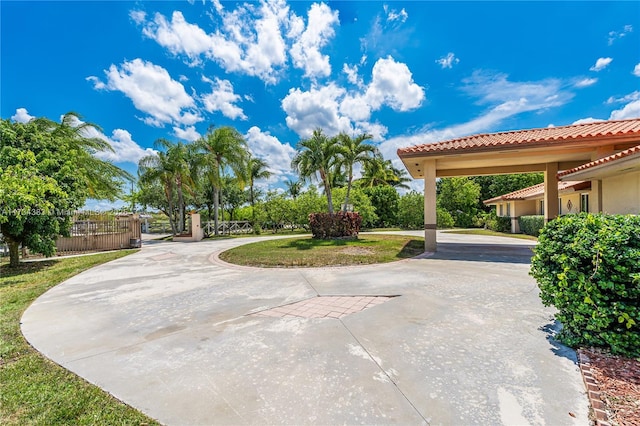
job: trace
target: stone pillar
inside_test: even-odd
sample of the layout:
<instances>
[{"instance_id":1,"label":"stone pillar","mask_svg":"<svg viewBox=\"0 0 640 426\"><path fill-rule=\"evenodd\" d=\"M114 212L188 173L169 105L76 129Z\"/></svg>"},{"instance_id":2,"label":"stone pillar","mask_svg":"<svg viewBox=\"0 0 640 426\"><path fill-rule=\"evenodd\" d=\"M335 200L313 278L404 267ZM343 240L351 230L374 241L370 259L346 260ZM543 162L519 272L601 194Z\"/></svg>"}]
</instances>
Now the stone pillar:
<instances>
[{"instance_id":1,"label":"stone pillar","mask_svg":"<svg viewBox=\"0 0 640 426\"><path fill-rule=\"evenodd\" d=\"M558 168L558 163L547 163L545 172L544 173L544 210L545 224L557 217L559 208L558 199L558 182L557 178Z\"/></svg>"},{"instance_id":2,"label":"stone pillar","mask_svg":"<svg viewBox=\"0 0 640 426\"><path fill-rule=\"evenodd\" d=\"M425 252L437 252L436 229L436 160L426 160L423 165L424 173L424 219L425 241Z\"/></svg>"},{"instance_id":3,"label":"stone pillar","mask_svg":"<svg viewBox=\"0 0 640 426\"><path fill-rule=\"evenodd\" d=\"M203 230L201 226L200 214L196 213L191 213L191 235L193 241L200 241L204 238L204 234Z\"/></svg>"}]
</instances>

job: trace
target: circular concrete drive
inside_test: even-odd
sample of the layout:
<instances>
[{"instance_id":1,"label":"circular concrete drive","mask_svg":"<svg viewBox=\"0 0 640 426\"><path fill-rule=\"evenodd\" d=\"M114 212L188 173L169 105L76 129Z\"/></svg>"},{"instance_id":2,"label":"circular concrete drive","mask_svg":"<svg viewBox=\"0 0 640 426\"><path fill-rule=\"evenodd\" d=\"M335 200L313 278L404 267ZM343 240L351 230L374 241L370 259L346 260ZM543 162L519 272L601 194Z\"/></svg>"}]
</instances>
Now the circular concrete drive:
<instances>
[{"instance_id":1,"label":"circular concrete drive","mask_svg":"<svg viewBox=\"0 0 640 426\"><path fill-rule=\"evenodd\" d=\"M541 306L535 281L528 276L531 242L501 237L483 237L440 233L440 251L432 256L373 266L307 269L261 269L232 266L217 260L215 253L256 239L239 239L193 243L165 243L146 246L138 253L85 272L43 294L23 315L22 330L29 342L48 357L162 423L173 425L245 424L320 424L571 425L587 425L588 404L573 351L554 342L553 310ZM319 296L399 296L385 299L333 299L333 304L352 303L336 318L305 318L285 315L292 310L268 310Z\"/></svg>"}]
</instances>

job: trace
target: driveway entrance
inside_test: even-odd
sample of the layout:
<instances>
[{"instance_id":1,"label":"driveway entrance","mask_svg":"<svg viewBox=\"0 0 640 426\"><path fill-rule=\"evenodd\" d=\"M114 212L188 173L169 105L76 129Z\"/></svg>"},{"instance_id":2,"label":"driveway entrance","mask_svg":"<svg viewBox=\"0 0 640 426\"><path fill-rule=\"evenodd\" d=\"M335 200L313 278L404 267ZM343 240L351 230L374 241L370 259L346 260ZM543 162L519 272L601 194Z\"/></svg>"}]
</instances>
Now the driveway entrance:
<instances>
[{"instance_id":1,"label":"driveway entrance","mask_svg":"<svg viewBox=\"0 0 640 426\"><path fill-rule=\"evenodd\" d=\"M535 282L528 275L531 242L503 237L482 237L442 233L438 253L426 257L373 266L306 269L261 269L228 265L218 260L215 253L256 239L236 239L190 243L165 243L146 246L141 252L89 270L45 293L24 313L22 329L29 342L46 356L166 425L247 424L440 424L451 425L524 424L587 425L588 404L573 351L554 341L553 309L542 307ZM332 303L367 304L351 312L326 318L257 314L320 296L345 296L344 300L333 298Z\"/></svg>"}]
</instances>

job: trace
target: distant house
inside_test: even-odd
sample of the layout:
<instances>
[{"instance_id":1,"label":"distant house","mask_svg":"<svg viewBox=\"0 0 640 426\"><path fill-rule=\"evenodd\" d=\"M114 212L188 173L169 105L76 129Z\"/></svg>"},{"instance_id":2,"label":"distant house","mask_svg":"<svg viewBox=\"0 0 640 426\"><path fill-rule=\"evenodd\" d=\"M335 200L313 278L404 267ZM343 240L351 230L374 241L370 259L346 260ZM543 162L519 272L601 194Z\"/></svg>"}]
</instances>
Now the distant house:
<instances>
[{"instance_id":1,"label":"distant house","mask_svg":"<svg viewBox=\"0 0 640 426\"><path fill-rule=\"evenodd\" d=\"M601 187L599 204L602 212L610 214L629 214L640 215L640 145L633 147L568 170L558 173L557 177L562 183L579 179L599 182Z\"/></svg>"},{"instance_id":2,"label":"distant house","mask_svg":"<svg viewBox=\"0 0 640 426\"><path fill-rule=\"evenodd\" d=\"M610 214L640 214L640 145L636 146L568 170L557 173L558 183L558 215L570 214L590 211L591 181L597 181L601 187L599 195L601 199L596 204L602 206L600 211ZM544 215L544 183L529 187L484 201L485 205L495 206L497 215L501 217L511 217L511 233L520 233L517 217L528 215ZM579 181L573 180L577 178L584 179Z\"/></svg>"},{"instance_id":3,"label":"distant house","mask_svg":"<svg viewBox=\"0 0 640 426\"><path fill-rule=\"evenodd\" d=\"M624 120L594 122L558 127L553 127L474 135L432 143L426 143L398 149L397 154L412 177L424 180L425 210L425 251L436 251L436 179L443 177L490 175L533 172L544 173L543 203L530 194L522 195L522 199L505 199L496 201L498 207L503 204L503 214L516 217L526 212L539 213L542 209L546 222L569 210L583 209L592 212L640 214L640 118ZM589 182L582 187L576 182Z\"/></svg>"},{"instance_id":4,"label":"distant house","mask_svg":"<svg viewBox=\"0 0 640 426\"><path fill-rule=\"evenodd\" d=\"M528 215L544 215L544 184L542 183L537 185L522 189L484 201L485 205L496 207L496 214L501 217L511 217L511 233L520 233L518 217ZM589 199L591 191L591 181L567 181L565 182L558 182L558 215L570 214L589 211Z\"/></svg>"}]
</instances>

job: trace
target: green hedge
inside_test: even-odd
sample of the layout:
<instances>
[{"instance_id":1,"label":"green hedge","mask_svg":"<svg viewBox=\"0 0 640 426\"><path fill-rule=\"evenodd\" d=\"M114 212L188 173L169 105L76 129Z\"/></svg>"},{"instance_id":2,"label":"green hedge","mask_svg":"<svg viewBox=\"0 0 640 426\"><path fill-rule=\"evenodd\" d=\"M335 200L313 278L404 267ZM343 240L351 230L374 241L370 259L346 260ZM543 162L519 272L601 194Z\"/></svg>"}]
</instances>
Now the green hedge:
<instances>
[{"instance_id":1,"label":"green hedge","mask_svg":"<svg viewBox=\"0 0 640 426\"><path fill-rule=\"evenodd\" d=\"M552 221L545 226L541 232L532 262L530 274L538 281L542 302L548 306L553 305L558 309L557 318L564 325L559 339L570 346L597 346L609 348L613 353L636 357L640 356L640 216L609 216L582 213L578 215L567 215Z\"/></svg>"},{"instance_id":2,"label":"green hedge","mask_svg":"<svg viewBox=\"0 0 640 426\"><path fill-rule=\"evenodd\" d=\"M520 216L518 219L519 223L520 231L525 234L535 236L537 237L540 233L540 231L544 226L544 216L538 215L532 215L530 216Z\"/></svg>"},{"instance_id":3,"label":"green hedge","mask_svg":"<svg viewBox=\"0 0 640 426\"><path fill-rule=\"evenodd\" d=\"M501 217L496 215L495 211L492 210L491 212L487 214L484 218L484 224L486 228L496 232L511 233L511 217Z\"/></svg>"},{"instance_id":4,"label":"green hedge","mask_svg":"<svg viewBox=\"0 0 640 426\"><path fill-rule=\"evenodd\" d=\"M363 218L358 213L352 212L343 212L341 211L333 214L325 213L313 213L309 215L309 222L313 238L323 239L342 238L348 237L357 238Z\"/></svg>"}]
</instances>

